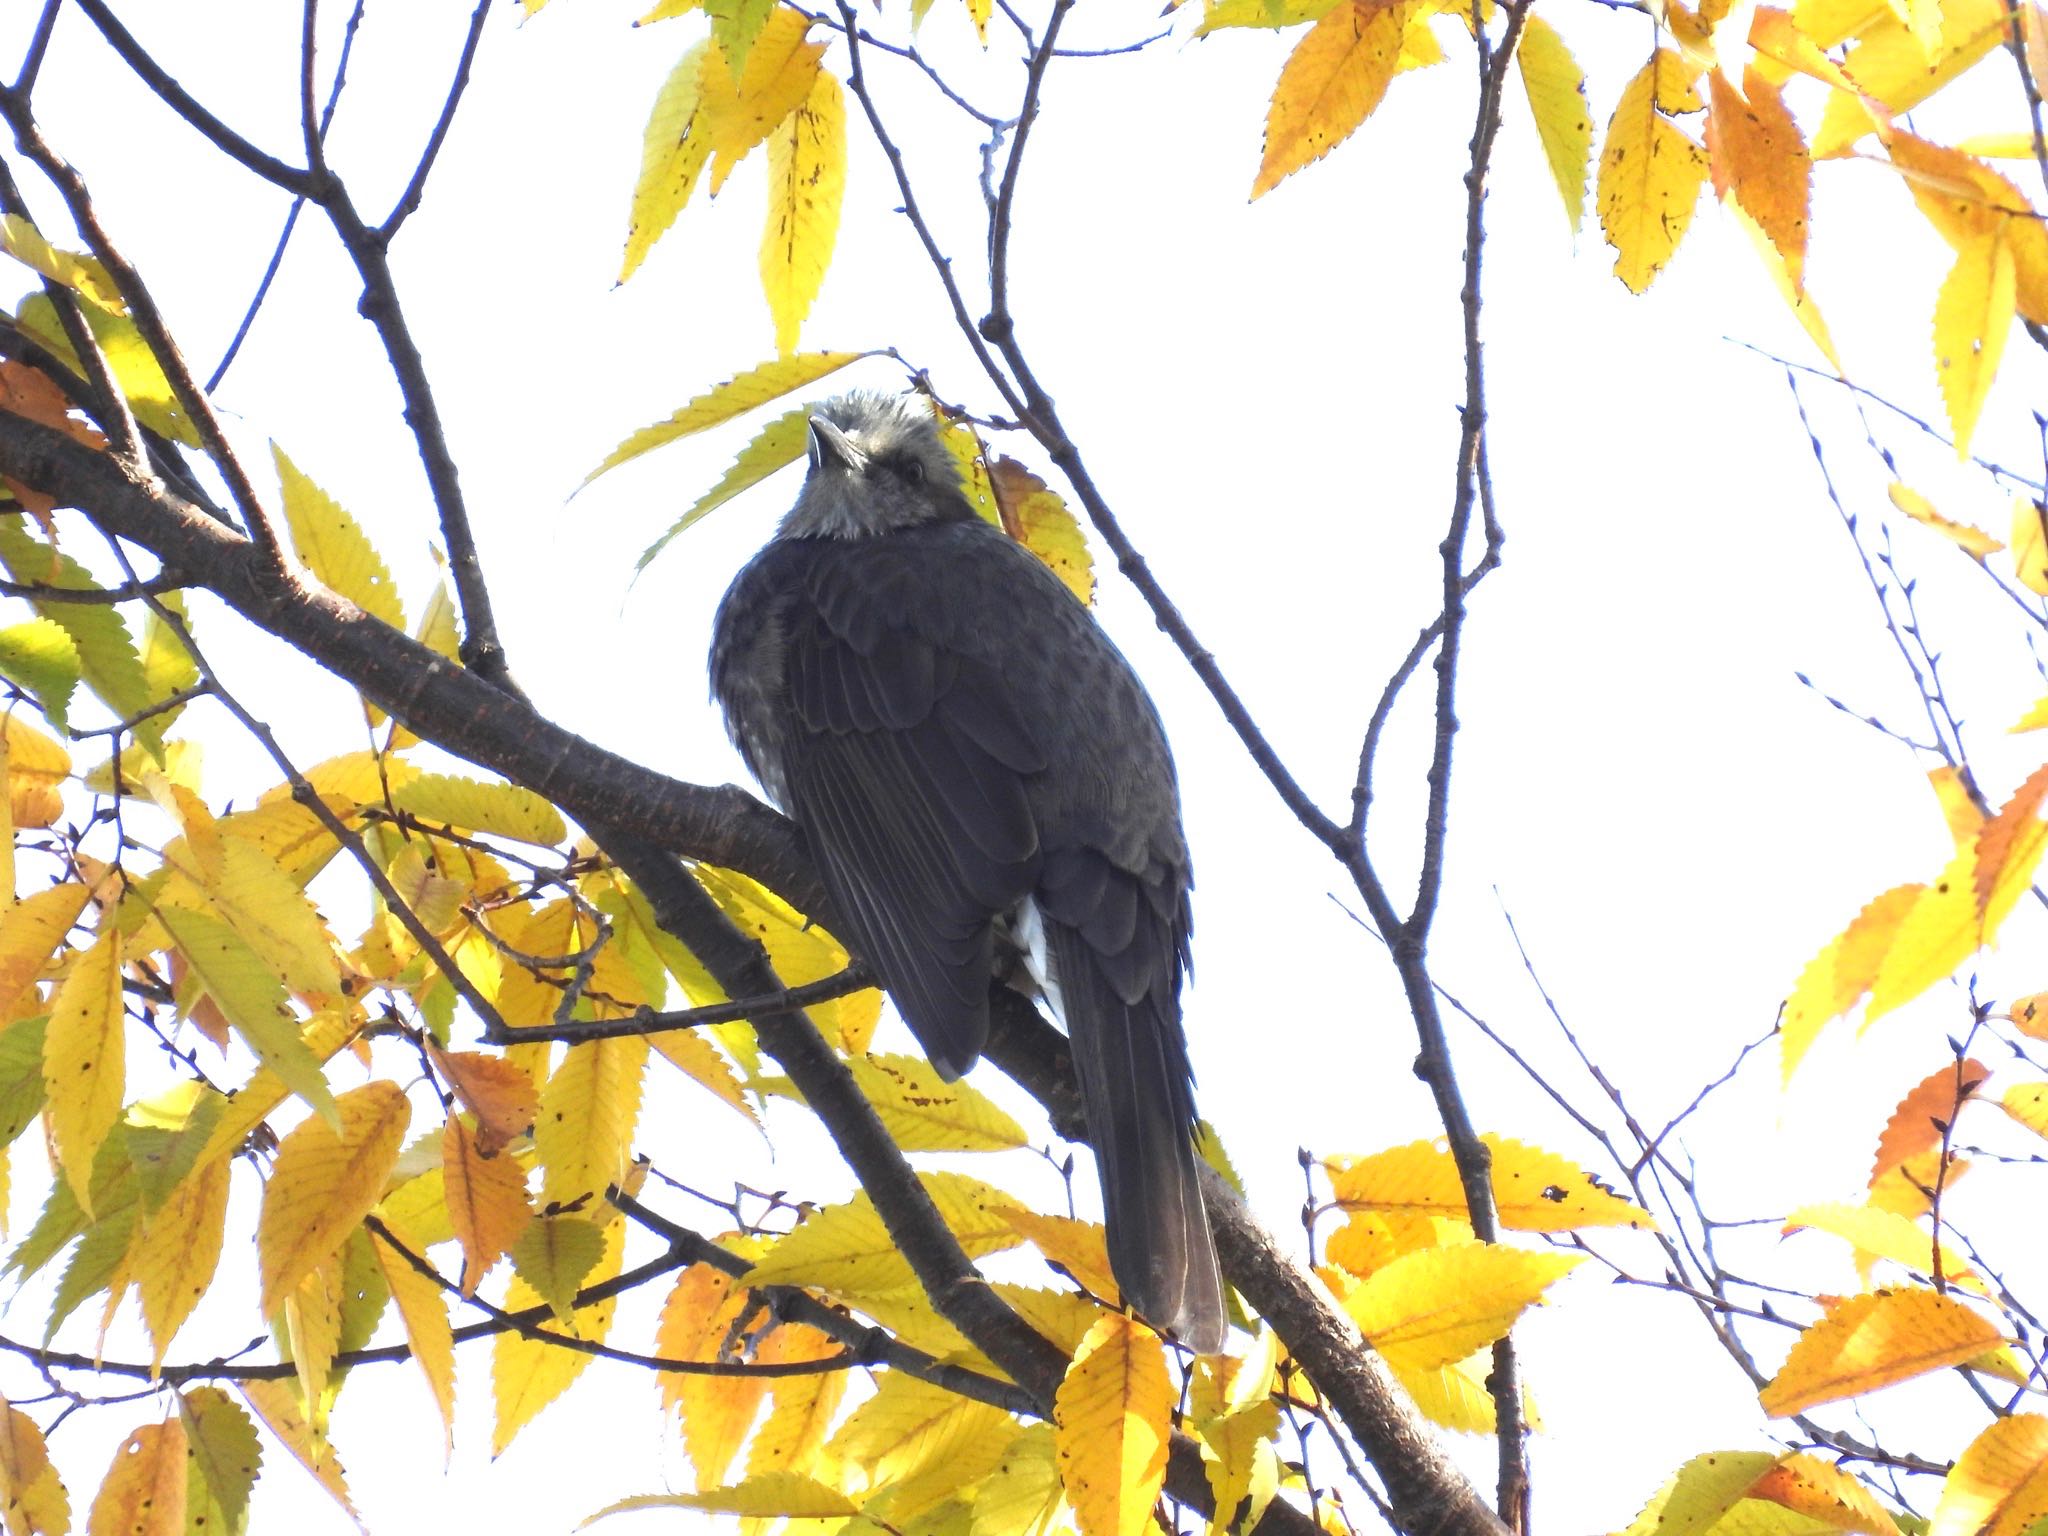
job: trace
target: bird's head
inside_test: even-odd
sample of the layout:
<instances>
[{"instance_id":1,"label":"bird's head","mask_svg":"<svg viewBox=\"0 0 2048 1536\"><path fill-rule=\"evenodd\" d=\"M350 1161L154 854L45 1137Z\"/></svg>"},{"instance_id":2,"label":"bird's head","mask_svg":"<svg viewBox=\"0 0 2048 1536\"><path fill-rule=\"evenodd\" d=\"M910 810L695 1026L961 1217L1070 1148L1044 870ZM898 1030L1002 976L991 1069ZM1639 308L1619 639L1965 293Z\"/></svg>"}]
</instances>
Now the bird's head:
<instances>
[{"instance_id":1,"label":"bird's head","mask_svg":"<svg viewBox=\"0 0 2048 1536\"><path fill-rule=\"evenodd\" d=\"M964 519L974 515L963 494L955 461L941 440L935 421L919 395L892 396L863 391L840 396L821 404L809 419L809 472L798 500L779 528L780 537L864 537L935 522Z\"/></svg>"}]
</instances>

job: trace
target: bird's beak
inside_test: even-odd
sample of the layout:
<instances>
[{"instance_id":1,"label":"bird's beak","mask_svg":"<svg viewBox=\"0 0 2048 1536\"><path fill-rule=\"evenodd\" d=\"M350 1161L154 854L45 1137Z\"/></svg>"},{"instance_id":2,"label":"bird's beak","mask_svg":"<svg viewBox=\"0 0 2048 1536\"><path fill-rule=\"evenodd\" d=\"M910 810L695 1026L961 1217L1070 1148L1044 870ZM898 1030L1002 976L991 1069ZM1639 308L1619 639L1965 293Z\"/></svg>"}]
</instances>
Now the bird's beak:
<instances>
[{"instance_id":1,"label":"bird's beak","mask_svg":"<svg viewBox=\"0 0 2048 1536\"><path fill-rule=\"evenodd\" d=\"M828 467L854 472L864 469L868 457L855 442L833 422L821 415L812 415L809 420L808 441L808 456L811 469L815 471Z\"/></svg>"}]
</instances>

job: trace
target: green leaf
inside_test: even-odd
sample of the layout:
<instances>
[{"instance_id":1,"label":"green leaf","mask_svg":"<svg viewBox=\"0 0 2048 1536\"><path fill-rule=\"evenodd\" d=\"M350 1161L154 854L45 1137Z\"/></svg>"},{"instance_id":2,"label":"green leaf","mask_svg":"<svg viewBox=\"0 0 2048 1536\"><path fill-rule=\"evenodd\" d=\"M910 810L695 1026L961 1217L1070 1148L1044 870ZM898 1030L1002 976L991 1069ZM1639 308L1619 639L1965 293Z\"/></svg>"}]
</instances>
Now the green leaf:
<instances>
[{"instance_id":1,"label":"green leaf","mask_svg":"<svg viewBox=\"0 0 2048 1536\"><path fill-rule=\"evenodd\" d=\"M584 1280L596 1266L605 1249L605 1236L593 1222L576 1216L563 1215L536 1218L526 1225L510 1253L516 1272L553 1311L563 1325L572 1325L574 1300Z\"/></svg>"},{"instance_id":2,"label":"green leaf","mask_svg":"<svg viewBox=\"0 0 2048 1536\"><path fill-rule=\"evenodd\" d=\"M179 1394L176 1404L187 1435L187 1536L246 1536L250 1493L261 1466L261 1451L254 1425L246 1412L219 1387L196 1387Z\"/></svg>"},{"instance_id":3,"label":"green leaf","mask_svg":"<svg viewBox=\"0 0 2048 1536\"><path fill-rule=\"evenodd\" d=\"M644 570L670 542L713 510L804 455L807 438L810 408L802 405L773 420L755 436L713 488L703 496L642 553L636 563L636 572Z\"/></svg>"},{"instance_id":4,"label":"green leaf","mask_svg":"<svg viewBox=\"0 0 2048 1536\"><path fill-rule=\"evenodd\" d=\"M705 7L710 19L712 37L725 57L732 78L736 83L742 76L747 54L773 10L776 0L709 0Z\"/></svg>"},{"instance_id":5,"label":"green leaf","mask_svg":"<svg viewBox=\"0 0 2048 1536\"><path fill-rule=\"evenodd\" d=\"M869 352L826 352L797 354L747 370L702 395L696 396L666 421L645 427L629 436L583 481L585 486L610 469L655 448L716 426L803 388L859 359L876 354Z\"/></svg>"},{"instance_id":6,"label":"green leaf","mask_svg":"<svg viewBox=\"0 0 2048 1536\"><path fill-rule=\"evenodd\" d=\"M286 1006L283 985L264 962L231 927L213 917L164 903L154 911L190 965L192 974L263 1063L339 1132L339 1113L320 1064L301 1037L299 1027Z\"/></svg>"},{"instance_id":7,"label":"green leaf","mask_svg":"<svg viewBox=\"0 0 2048 1536\"><path fill-rule=\"evenodd\" d=\"M0 674L30 693L57 731L68 734L67 710L71 696L83 673L78 651L68 631L51 619L39 618L0 630Z\"/></svg>"},{"instance_id":8,"label":"green leaf","mask_svg":"<svg viewBox=\"0 0 2048 1536\"><path fill-rule=\"evenodd\" d=\"M120 720L132 719L155 701L127 622L112 603L33 603L40 617L57 625L71 638L85 682ZM20 519L0 519L0 558L15 581L45 584L69 590L94 591L103 590L78 563L31 536ZM156 716L137 725L135 734L160 761L164 720Z\"/></svg>"},{"instance_id":9,"label":"green leaf","mask_svg":"<svg viewBox=\"0 0 2048 1536\"><path fill-rule=\"evenodd\" d=\"M0 1149L12 1143L41 1112L45 1094L41 1063L47 1015L14 1021L0 1032Z\"/></svg>"}]
</instances>

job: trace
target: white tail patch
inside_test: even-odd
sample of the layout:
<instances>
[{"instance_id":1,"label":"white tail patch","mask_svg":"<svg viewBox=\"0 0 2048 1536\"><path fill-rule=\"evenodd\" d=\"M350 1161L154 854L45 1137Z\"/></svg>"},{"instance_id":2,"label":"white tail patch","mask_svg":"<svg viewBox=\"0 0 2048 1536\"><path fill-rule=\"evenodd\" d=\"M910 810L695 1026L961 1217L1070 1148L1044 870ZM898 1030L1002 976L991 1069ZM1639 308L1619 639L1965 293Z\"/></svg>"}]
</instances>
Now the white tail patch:
<instances>
[{"instance_id":1,"label":"white tail patch","mask_svg":"<svg viewBox=\"0 0 2048 1536\"><path fill-rule=\"evenodd\" d=\"M1049 940L1041 913L1035 898L1026 895L1014 908L1003 925L1004 936L1020 952L1029 973L1062 1029L1067 1029L1067 1020L1049 946Z\"/></svg>"}]
</instances>

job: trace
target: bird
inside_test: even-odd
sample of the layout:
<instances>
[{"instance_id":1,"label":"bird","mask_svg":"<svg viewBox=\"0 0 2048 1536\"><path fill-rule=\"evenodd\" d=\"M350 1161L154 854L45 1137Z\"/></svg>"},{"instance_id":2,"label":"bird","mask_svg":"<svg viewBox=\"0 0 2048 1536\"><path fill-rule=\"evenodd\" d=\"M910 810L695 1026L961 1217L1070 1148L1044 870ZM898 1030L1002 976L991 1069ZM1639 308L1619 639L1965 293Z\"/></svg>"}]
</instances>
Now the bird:
<instances>
[{"instance_id":1,"label":"bird","mask_svg":"<svg viewBox=\"0 0 2048 1536\"><path fill-rule=\"evenodd\" d=\"M952 1082L974 1065L989 1037L989 984L1007 955L1021 960L1069 1040L1102 1190L1110 1267L1125 1301L1148 1323L1202 1354L1222 1349L1228 1326L1222 1282L1198 1180L1193 1075L1181 1020L1181 988L1189 963L1191 874L1173 762L1158 713L1135 673L1080 599L1037 557L975 511L924 397L859 391L822 402L807 419L808 473L793 507L728 588L714 619L710 679L736 747L761 785L796 824L815 861L843 938L876 974L938 1074Z\"/></svg>"}]
</instances>

